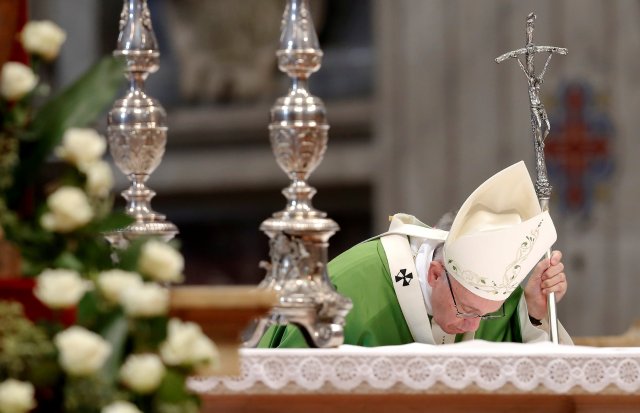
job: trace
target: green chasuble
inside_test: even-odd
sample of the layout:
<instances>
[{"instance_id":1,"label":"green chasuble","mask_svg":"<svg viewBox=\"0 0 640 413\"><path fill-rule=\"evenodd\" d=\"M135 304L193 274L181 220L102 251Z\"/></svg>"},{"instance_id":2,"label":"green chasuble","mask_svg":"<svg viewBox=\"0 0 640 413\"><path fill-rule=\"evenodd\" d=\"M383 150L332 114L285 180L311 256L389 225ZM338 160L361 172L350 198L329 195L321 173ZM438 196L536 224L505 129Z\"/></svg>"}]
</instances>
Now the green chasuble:
<instances>
[{"instance_id":1,"label":"green chasuble","mask_svg":"<svg viewBox=\"0 0 640 413\"><path fill-rule=\"evenodd\" d=\"M328 266L328 272L331 280L338 292L350 298L353 302L353 307L346 319L344 344L359 345L368 347L405 344L415 342L406 322L392 284L386 255L381 240L377 239L356 245L331 261ZM501 342L522 342L517 307L523 291L519 286L505 302L505 317L491 320L483 320L475 334L476 339ZM259 343L259 347L281 348L290 347L308 347L302 334L296 326L272 326L265 334ZM456 343L462 339L462 333L456 336Z\"/></svg>"}]
</instances>

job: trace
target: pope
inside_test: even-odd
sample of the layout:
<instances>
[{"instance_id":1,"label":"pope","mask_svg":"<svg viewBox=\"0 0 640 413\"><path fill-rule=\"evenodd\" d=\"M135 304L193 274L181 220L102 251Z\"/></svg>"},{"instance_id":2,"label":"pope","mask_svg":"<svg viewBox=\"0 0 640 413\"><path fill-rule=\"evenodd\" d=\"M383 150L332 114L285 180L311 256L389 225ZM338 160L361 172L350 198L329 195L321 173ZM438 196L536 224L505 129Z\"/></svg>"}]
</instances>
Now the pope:
<instances>
[{"instance_id":1,"label":"pope","mask_svg":"<svg viewBox=\"0 0 640 413\"><path fill-rule=\"evenodd\" d=\"M353 308L347 316L344 332L346 344L369 346L397 345L415 342L438 345L476 339L500 342L527 342L548 341L547 294L553 291L559 301L568 290L560 251L554 251L549 259L541 259L558 237L549 213L541 210L528 172L522 161L501 171L484 182L467 198L453 220L445 218L433 229L410 215L397 214L392 217L389 231L352 247L329 263L328 272L334 288L353 301ZM293 325L271 327L260 341L260 347L303 347L307 345L300 330ZM560 344L572 344L571 338L559 323ZM528 282L521 287L529 274Z\"/></svg>"}]
</instances>

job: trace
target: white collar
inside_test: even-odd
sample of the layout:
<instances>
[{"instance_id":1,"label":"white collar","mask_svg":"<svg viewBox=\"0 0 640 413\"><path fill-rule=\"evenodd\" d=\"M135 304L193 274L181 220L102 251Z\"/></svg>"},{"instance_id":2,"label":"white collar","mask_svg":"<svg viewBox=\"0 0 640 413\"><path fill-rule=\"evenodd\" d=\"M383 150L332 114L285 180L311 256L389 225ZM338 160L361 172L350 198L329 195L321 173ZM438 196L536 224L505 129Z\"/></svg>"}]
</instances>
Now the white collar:
<instances>
[{"instance_id":1,"label":"white collar","mask_svg":"<svg viewBox=\"0 0 640 413\"><path fill-rule=\"evenodd\" d=\"M410 237L410 245L411 243L412 253L414 249L414 245L419 245L415 254L415 263L419 281L428 314L433 316L432 311L431 299L432 289L427 281L427 275L431 260L432 261L435 248L442 241L432 240L428 240Z\"/></svg>"}]
</instances>

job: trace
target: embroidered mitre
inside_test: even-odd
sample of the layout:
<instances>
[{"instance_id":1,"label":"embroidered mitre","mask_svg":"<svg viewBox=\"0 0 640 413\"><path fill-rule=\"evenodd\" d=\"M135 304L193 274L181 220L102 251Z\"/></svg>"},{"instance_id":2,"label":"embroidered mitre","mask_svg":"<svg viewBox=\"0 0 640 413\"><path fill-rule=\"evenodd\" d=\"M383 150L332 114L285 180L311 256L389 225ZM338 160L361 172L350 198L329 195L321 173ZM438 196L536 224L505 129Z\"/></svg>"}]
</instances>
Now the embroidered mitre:
<instances>
[{"instance_id":1,"label":"embroidered mitre","mask_svg":"<svg viewBox=\"0 0 640 413\"><path fill-rule=\"evenodd\" d=\"M478 187L467 199L457 213L444 245L444 259L447 270L456 280L473 293L484 298L498 301L505 300L522 281L545 253L553 244L557 237L554 225L548 213L541 211L530 177L524 162L520 161L494 175Z\"/></svg>"}]
</instances>

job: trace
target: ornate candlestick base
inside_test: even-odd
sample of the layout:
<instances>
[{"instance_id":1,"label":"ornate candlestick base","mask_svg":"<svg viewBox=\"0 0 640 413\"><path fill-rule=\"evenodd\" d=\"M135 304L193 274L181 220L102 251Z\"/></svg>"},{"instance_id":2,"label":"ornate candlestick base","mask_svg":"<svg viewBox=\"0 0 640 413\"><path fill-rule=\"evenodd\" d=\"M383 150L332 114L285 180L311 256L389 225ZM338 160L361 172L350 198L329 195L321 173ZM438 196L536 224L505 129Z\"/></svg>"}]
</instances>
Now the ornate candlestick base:
<instances>
[{"instance_id":1,"label":"ornate candlestick base","mask_svg":"<svg viewBox=\"0 0 640 413\"><path fill-rule=\"evenodd\" d=\"M337 224L323 213L314 210L305 217L298 216L298 219L288 219L286 211L275 214L272 218L265 220L259 228L270 237L270 263L263 264L268 273L258 288L276 291L279 295L278 303L273 309L269 317L259 321L244 345L255 346L266 330L272 325L286 322L297 325L301 330L308 344L314 347L336 347L342 344L344 340L343 330L346 316L352 307L351 300L337 293L329 281L326 268L328 240L338 229Z\"/></svg>"},{"instance_id":2,"label":"ornate candlestick base","mask_svg":"<svg viewBox=\"0 0 640 413\"><path fill-rule=\"evenodd\" d=\"M311 196L316 191L302 182L294 182L292 186L283 191L290 199L289 208L264 221L260 227L270 238L270 262L267 266L268 274L259 287L274 290L280 294L279 303L274 307L270 321L261 325L262 331L256 331L258 340L270 325L282 320L299 326L309 344L318 347L335 347L341 345L344 339L343 330L345 319L352 305L350 300L336 292L329 280L326 271L328 240L339 228L333 220L326 218L326 214L309 207L308 203L294 202L292 195L301 191ZM294 186L299 190L292 190Z\"/></svg>"}]
</instances>

